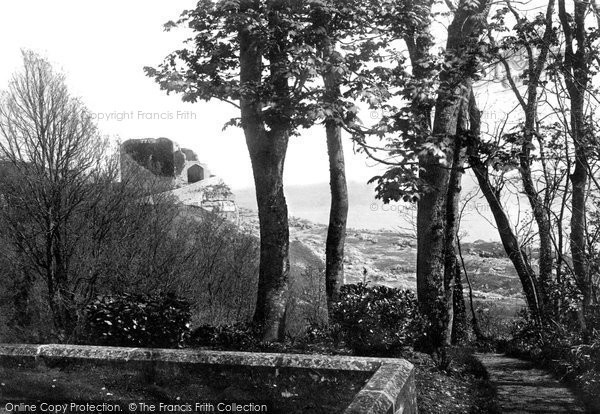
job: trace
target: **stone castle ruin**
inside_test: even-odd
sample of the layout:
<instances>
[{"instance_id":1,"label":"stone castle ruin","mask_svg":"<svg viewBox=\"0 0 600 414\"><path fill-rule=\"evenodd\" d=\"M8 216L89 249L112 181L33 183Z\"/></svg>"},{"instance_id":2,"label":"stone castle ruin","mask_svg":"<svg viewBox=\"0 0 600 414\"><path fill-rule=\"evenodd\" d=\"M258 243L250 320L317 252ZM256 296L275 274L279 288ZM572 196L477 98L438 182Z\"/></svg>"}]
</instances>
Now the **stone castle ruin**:
<instances>
[{"instance_id":1,"label":"stone castle ruin","mask_svg":"<svg viewBox=\"0 0 600 414\"><path fill-rule=\"evenodd\" d=\"M207 165L199 161L197 154L192 149L180 148L178 144L167 138L148 138L144 139L130 139L121 144L121 174L134 173L146 175L153 178L157 178L164 183L172 194L184 205L191 208L202 208L203 210L215 212L235 221L238 221L238 209L233 195L223 180L211 173Z\"/></svg>"},{"instance_id":2,"label":"stone castle ruin","mask_svg":"<svg viewBox=\"0 0 600 414\"><path fill-rule=\"evenodd\" d=\"M167 138L148 138L146 139L131 139L124 142L121 146L121 154L122 160L126 157L156 176L174 181L174 185L192 184L203 180L212 177L207 165L200 162L196 153L192 150L185 148L181 148L174 142ZM122 165L128 165L128 162L122 162Z\"/></svg>"}]
</instances>

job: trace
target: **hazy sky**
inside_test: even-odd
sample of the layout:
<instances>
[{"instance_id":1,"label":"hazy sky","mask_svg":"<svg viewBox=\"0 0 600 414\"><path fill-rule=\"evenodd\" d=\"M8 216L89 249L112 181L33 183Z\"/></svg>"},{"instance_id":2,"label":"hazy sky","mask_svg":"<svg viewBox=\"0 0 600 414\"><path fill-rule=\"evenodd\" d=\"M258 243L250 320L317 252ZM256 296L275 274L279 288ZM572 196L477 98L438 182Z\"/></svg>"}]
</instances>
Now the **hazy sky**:
<instances>
[{"instance_id":1,"label":"hazy sky","mask_svg":"<svg viewBox=\"0 0 600 414\"><path fill-rule=\"evenodd\" d=\"M250 164L242 131L234 127L222 132L222 125L237 114L235 108L217 102L190 104L183 104L177 95L168 96L149 78L144 75L143 66L157 66L168 53L180 47L185 36L182 31L165 33L162 27L166 21L177 18L183 9L195 7L196 0L159 1L155 0L107 0L100 2L65 0L22 0L0 3L0 55L4 59L0 68L0 88L6 87L11 74L21 66L21 48L31 49L47 56L54 66L66 73L69 86L74 95L80 96L96 117L102 133L121 140L149 137L167 137L197 152L201 160L209 165L212 172L220 176L234 189L253 186ZM328 182L328 168L324 131L318 126L291 140L287 157L284 184L292 185ZM350 140L345 140L348 180L364 183L382 169L361 155L353 153ZM480 107L484 109L484 122L496 123L505 115L494 112L495 104L502 96L495 91L482 90ZM482 218L473 213L465 221L473 238L497 238L496 233ZM474 185L468 179L464 186L467 190ZM370 118L377 115L367 112L361 117ZM505 104L501 110L510 110Z\"/></svg>"},{"instance_id":2,"label":"hazy sky","mask_svg":"<svg viewBox=\"0 0 600 414\"><path fill-rule=\"evenodd\" d=\"M20 48L30 48L48 57L53 64L65 72L72 92L80 97L98 118L98 124L102 132L123 139L150 137L167 137L196 151L202 161L208 163L212 171L234 188L252 186L250 163L242 131L233 127L222 133L222 125L236 114L235 108L215 102L208 103L184 104L177 95L168 96L149 78L145 77L142 67L158 65L167 54L181 45L185 33L164 32L162 26L166 21L177 18L183 9L195 7L196 0L159 1L155 0L107 0L100 2L65 0L44 1L40 0L22 0L0 3L0 56L4 57L0 70L0 87L5 87L11 75L21 64ZM287 157L285 184L303 184L329 181L324 132L318 127L292 139ZM346 141L349 180L365 182L376 173L364 156L352 154L350 142Z\"/></svg>"}]
</instances>

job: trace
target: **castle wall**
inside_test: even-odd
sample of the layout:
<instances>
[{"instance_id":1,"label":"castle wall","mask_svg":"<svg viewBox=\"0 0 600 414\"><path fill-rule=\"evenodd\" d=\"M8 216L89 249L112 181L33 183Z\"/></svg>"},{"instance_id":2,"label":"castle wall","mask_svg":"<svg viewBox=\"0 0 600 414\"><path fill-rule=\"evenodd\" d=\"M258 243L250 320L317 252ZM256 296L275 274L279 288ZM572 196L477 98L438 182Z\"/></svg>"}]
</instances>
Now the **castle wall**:
<instances>
[{"instance_id":1,"label":"castle wall","mask_svg":"<svg viewBox=\"0 0 600 414\"><path fill-rule=\"evenodd\" d=\"M157 176L174 178L175 174L175 160L174 156L175 144L169 139L165 138L151 139L133 139L125 141L121 147L121 154L128 154L136 163L145 168L153 174Z\"/></svg>"}]
</instances>

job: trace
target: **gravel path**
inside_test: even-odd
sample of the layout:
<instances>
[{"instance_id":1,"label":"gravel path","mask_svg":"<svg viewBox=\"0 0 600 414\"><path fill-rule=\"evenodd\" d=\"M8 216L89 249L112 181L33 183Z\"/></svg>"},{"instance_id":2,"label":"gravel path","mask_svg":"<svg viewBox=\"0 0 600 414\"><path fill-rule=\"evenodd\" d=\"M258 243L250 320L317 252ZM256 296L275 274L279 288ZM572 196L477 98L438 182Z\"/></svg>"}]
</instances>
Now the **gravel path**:
<instances>
[{"instance_id":1,"label":"gravel path","mask_svg":"<svg viewBox=\"0 0 600 414\"><path fill-rule=\"evenodd\" d=\"M585 413L583 406L571 392L571 391L545 371L534 368L530 362L508 357L501 354L477 354L478 359L482 362L489 374L490 380L496 389L498 396L498 404L502 413L550 413Z\"/></svg>"}]
</instances>

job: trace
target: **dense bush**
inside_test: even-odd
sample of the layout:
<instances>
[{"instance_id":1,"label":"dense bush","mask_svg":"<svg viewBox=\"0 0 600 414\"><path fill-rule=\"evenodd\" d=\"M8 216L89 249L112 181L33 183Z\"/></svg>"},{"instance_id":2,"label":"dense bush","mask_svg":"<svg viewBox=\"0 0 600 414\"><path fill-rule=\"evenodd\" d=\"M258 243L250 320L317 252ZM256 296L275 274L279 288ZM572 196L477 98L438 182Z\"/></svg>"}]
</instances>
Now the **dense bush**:
<instances>
[{"instance_id":1,"label":"dense bush","mask_svg":"<svg viewBox=\"0 0 600 414\"><path fill-rule=\"evenodd\" d=\"M174 291L191 302L193 315L192 326L210 325L214 326L234 324L241 321L249 321L253 316L256 299L258 281L259 247L258 239L249 232L243 231L223 217L197 209L191 208L185 210L177 237L186 241L182 250L185 256L176 272L171 272L168 278L161 279L161 289Z\"/></svg>"},{"instance_id":2,"label":"dense bush","mask_svg":"<svg viewBox=\"0 0 600 414\"><path fill-rule=\"evenodd\" d=\"M103 296L98 298L86 307L85 316L84 335L88 342L101 345L170 348L180 347L186 339L189 333L190 321L190 306L188 302L178 298L172 294L163 295L159 294L151 295L122 294L114 296Z\"/></svg>"},{"instance_id":3,"label":"dense bush","mask_svg":"<svg viewBox=\"0 0 600 414\"><path fill-rule=\"evenodd\" d=\"M77 322L76 332L81 332L84 321L78 317L97 295L116 295L126 292L150 293L170 290L191 303L192 326L207 324L228 324L251 318L256 301L256 289L258 277L258 240L250 234L241 231L222 217L198 209L180 207L168 196L153 196L153 204L146 204L135 201L144 194L134 183L115 186L107 199L87 210L85 216L80 218L85 227L73 237L79 240L70 259L68 278L68 290L73 293L70 309ZM5 217L0 216L0 269L0 342L72 342L75 336L57 337L52 321L47 286L44 279L28 265L29 257L24 257L11 240L4 224Z\"/></svg>"},{"instance_id":4,"label":"dense bush","mask_svg":"<svg viewBox=\"0 0 600 414\"><path fill-rule=\"evenodd\" d=\"M339 301L335 304L332 316L332 322L338 327L342 340L358 355L390 355L395 353L403 347L412 345L417 338L425 331L426 324L424 319L419 312L415 295L409 290L401 290L384 286L369 285L364 283L346 285L341 288Z\"/></svg>"},{"instance_id":5,"label":"dense bush","mask_svg":"<svg viewBox=\"0 0 600 414\"><path fill-rule=\"evenodd\" d=\"M249 324L241 323L236 324L215 326L205 325L199 327L195 329L190 336L188 343L193 346L204 346L213 347L221 349L230 349L235 350L244 349L248 349L257 344L258 342Z\"/></svg>"}]
</instances>

